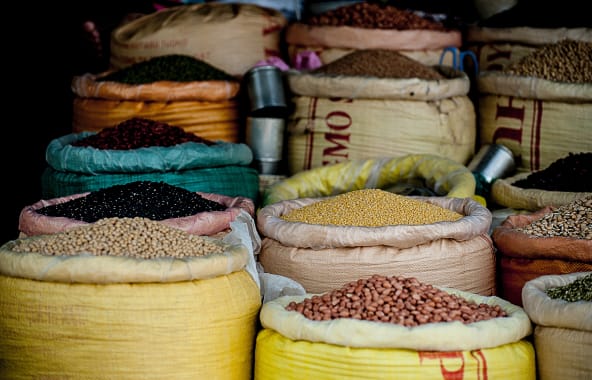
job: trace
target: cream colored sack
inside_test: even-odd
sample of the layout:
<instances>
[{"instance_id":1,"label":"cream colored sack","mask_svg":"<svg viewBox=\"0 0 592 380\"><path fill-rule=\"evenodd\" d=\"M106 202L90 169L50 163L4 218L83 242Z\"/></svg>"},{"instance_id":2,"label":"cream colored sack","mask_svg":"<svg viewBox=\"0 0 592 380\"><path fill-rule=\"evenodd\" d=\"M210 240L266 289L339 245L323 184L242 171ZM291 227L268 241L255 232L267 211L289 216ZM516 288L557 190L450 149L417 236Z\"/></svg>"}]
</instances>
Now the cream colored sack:
<instances>
[{"instance_id":1,"label":"cream colored sack","mask_svg":"<svg viewBox=\"0 0 592 380\"><path fill-rule=\"evenodd\" d=\"M559 207L570 203L580 198L592 196L592 193L584 192L576 192L552 191L536 189L525 189L513 185L514 182L528 177L532 173L521 173L511 177L497 180L493 183L491 190L491 197L494 202L499 205L517 210L521 210L536 211L544 208L547 206L552 206Z\"/></svg>"},{"instance_id":2,"label":"cream colored sack","mask_svg":"<svg viewBox=\"0 0 592 380\"><path fill-rule=\"evenodd\" d=\"M511 149L518 162L517 168L518 172L531 172L547 167L555 161L572 153L592 151L592 134L589 127L592 120L592 84L576 84L551 81L539 78L510 75L494 71L480 73L478 78L479 96L479 135L480 145L500 143Z\"/></svg>"},{"instance_id":3,"label":"cream colored sack","mask_svg":"<svg viewBox=\"0 0 592 380\"><path fill-rule=\"evenodd\" d=\"M540 380L567 379L588 379L592 371L592 361L590 361L590 352L592 352L592 302L582 301L570 302L559 299L552 299L545 293L548 289L569 284L578 279L592 274L592 272L579 272L567 274L541 276L527 282L522 289L522 297L524 308L529 317L536 325L534 332L534 343L537 355L537 367Z\"/></svg>"},{"instance_id":4,"label":"cream colored sack","mask_svg":"<svg viewBox=\"0 0 592 380\"><path fill-rule=\"evenodd\" d=\"M526 26L522 27L511 27L507 28L468 26L464 44L476 54L479 66L482 71L501 70L510 64L518 61L543 45L550 43L555 43L565 39L592 41L592 29L588 28L535 28Z\"/></svg>"},{"instance_id":5,"label":"cream colored sack","mask_svg":"<svg viewBox=\"0 0 592 380\"><path fill-rule=\"evenodd\" d=\"M238 4L209 2L202 4L195 4L170 7L138 18L115 29L111 36L111 49L110 64L115 69L120 69L156 56L175 54L182 54L197 57L214 66L236 77L241 77L258 62L272 56L280 56L280 34L287 23L287 19L280 11L251 4Z\"/></svg>"},{"instance_id":6,"label":"cream colored sack","mask_svg":"<svg viewBox=\"0 0 592 380\"><path fill-rule=\"evenodd\" d=\"M484 295L495 295L495 257L493 244L488 234L491 218L489 210L470 198L422 197L411 197L458 212L465 217L453 222L443 222L421 225L401 225L377 227L318 225L286 221L279 217L294 209L308 205L325 198L303 198L278 202L261 208L257 215L257 226L263 238L259 261L267 272L291 278L302 284L308 292L317 293L340 287L348 282L374 274L414 276L424 282L440 286L454 287L458 289Z\"/></svg>"}]
</instances>

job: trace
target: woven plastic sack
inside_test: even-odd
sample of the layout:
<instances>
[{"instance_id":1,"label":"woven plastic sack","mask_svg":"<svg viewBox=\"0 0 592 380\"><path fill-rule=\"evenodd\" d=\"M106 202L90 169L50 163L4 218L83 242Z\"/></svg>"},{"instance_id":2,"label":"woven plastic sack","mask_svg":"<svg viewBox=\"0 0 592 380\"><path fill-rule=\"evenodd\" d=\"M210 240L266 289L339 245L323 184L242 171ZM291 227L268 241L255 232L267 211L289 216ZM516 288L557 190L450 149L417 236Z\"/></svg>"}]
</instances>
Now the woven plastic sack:
<instances>
[{"instance_id":1,"label":"woven plastic sack","mask_svg":"<svg viewBox=\"0 0 592 380\"><path fill-rule=\"evenodd\" d=\"M280 11L251 4L229 4L209 2L208 3L184 5L169 8L140 17L115 29L111 35L111 51L110 62L112 67L119 69L153 57L171 54L183 54L198 57L204 57L204 61L234 76L240 77L259 61L274 55L280 56L280 35L287 23L287 19Z\"/></svg>"},{"instance_id":2,"label":"woven plastic sack","mask_svg":"<svg viewBox=\"0 0 592 380\"><path fill-rule=\"evenodd\" d=\"M98 132L105 128L112 127L132 118L136 117L149 119L177 126L183 128L185 132L193 133L203 138L214 141L219 140L236 143L240 142L240 118L239 103L236 99L213 102L205 101L151 101L117 100L93 98L75 97L73 101L72 130L75 133L86 131L93 132Z\"/></svg>"},{"instance_id":3,"label":"woven plastic sack","mask_svg":"<svg viewBox=\"0 0 592 380\"><path fill-rule=\"evenodd\" d=\"M466 325L459 323L432 323L410 328L391 323L381 323L344 318L326 321L311 321L298 312L284 310L289 301L299 302L312 295L298 296L284 296L264 304L261 310L260 318L263 328L257 335L255 358L255 376L259 379L299 379L303 378L328 379L380 379L389 378L406 379L429 378L446 378L453 373L465 379L504 378L535 380L535 350L525 338L532 332L530 320L523 310L497 297L486 297L444 288L449 292L479 303L500 305L510 316Z\"/></svg>"},{"instance_id":4,"label":"woven plastic sack","mask_svg":"<svg viewBox=\"0 0 592 380\"><path fill-rule=\"evenodd\" d=\"M499 259L500 295L516 305L522 306L522 291L525 283L543 275L556 275L587 271L592 271L592 240L581 239L566 237L537 237L515 230L539 219L549 212L553 210L553 207L547 207L529 214L511 215L499 226L493 229L492 236L493 241L497 248Z\"/></svg>"},{"instance_id":5,"label":"woven plastic sack","mask_svg":"<svg viewBox=\"0 0 592 380\"><path fill-rule=\"evenodd\" d=\"M425 180L426 184L438 194L459 198L471 197L475 195L476 182L474 176L464 165L440 156L425 154L411 154L397 157L378 159L352 160L336 164L323 166L301 172L272 184L264 190L262 205L265 206L279 201L300 198L312 198L340 194L348 191L372 188L387 189L404 180L418 178Z\"/></svg>"},{"instance_id":6,"label":"woven plastic sack","mask_svg":"<svg viewBox=\"0 0 592 380\"><path fill-rule=\"evenodd\" d=\"M222 254L177 259L144 260L127 257L82 255L76 256L54 256L10 251L13 240L0 247L0 362L0 377L5 379L42 377L83 378L133 378L153 379L160 378L190 379L201 377L246 380L251 379L254 344L261 298L257 283L245 267L250 259L247 247L241 244L233 245Z\"/></svg>"},{"instance_id":7,"label":"woven plastic sack","mask_svg":"<svg viewBox=\"0 0 592 380\"><path fill-rule=\"evenodd\" d=\"M194 235L214 235L220 232L230 229L230 224L239 214L242 210L254 217L254 203L252 199L241 197L230 197L216 194L196 192L204 198L224 205L226 210L202 212L190 216L165 219L159 222ZM37 211L44 207L60 204L86 196L89 192L76 194L63 197L39 201L22 209L19 216L19 230L22 235L29 236L62 232L72 228L83 226L90 223L66 217L54 217L41 214Z\"/></svg>"},{"instance_id":8,"label":"woven plastic sack","mask_svg":"<svg viewBox=\"0 0 592 380\"><path fill-rule=\"evenodd\" d=\"M495 255L493 245L488 233L492 215L489 210L470 198L422 197L411 197L460 213L464 217L456 221L419 225L401 225L374 227L320 225L285 221L281 216L296 208L300 208L327 198L304 198L277 202L264 207L257 212L257 226L262 238L262 246L258 258L265 271L291 278L302 284L307 291L313 293L324 292L360 278L374 274L390 275L394 273L416 277L421 281L440 286L454 287L461 290L483 295L492 295L496 294L495 273Z\"/></svg>"},{"instance_id":9,"label":"woven plastic sack","mask_svg":"<svg viewBox=\"0 0 592 380\"><path fill-rule=\"evenodd\" d=\"M534 344L537 356L537 371L539 380L564 379L587 379L592 372L592 363L589 359L589 354L592 350L592 302L586 301L571 302L559 299L552 299L545 293L548 289L567 285L580 278L591 275L592 271L557 275L546 275L538 277L527 282L522 289L522 300L525 311L535 325L534 334Z\"/></svg>"},{"instance_id":10,"label":"woven plastic sack","mask_svg":"<svg viewBox=\"0 0 592 380\"><path fill-rule=\"evenodd\" d=\"M70 195L98 190L102 188L138 181L144 181L165 182L172 185L182 187L191 191L217 194L232 197L244 197L256 200L259 193L259 183L258 172L253 167L233 165L192 169L180 171L171 171L160 173L106 173L95 175L80 173L58 171L50 167L45 168L41 176L42 199L57 198Z\"/></svg>"},{"instance_id":11,"label":"woven plastic sack","mask_svg":"<svg viewBox=\"0 0 592 380\"><path fill-rule=\"evenodd\" d=\"M572 152L585 152L592 151L592 142L588 129L592 116L592 83L578 84L559 82L533 77L511 75L495 71L482 71L477 80L479 91L479 145L501 143L508 147L519 162L517 168L518 172L530 172L542 169Z\"/></svg>"},{"instance_id":12,"label":"woven plastic sack","mask_svg":"<svg viewBox=\"0 0 592 380\"><path fill-rule=\"evenodd\" d=\"M245 143L231 143L219 141L212 145L207 145L203 143L191 142L164 147L158 146L124 150L102 149L87 147L73 146L72 143L96 134L96 132L81 132L67 135L51 140L46 149L46 161L55 170L67 172L96 175L102 173L108 174L121 173L162 173L173 171L233 165L248 165L252 162L253 156L251 149Z\"/></svg>"},{"instance_id":13,"label":"woven plastic sack","mask_svg":"<svg viewBox=\"0 0 592 380\"><path fill-rule=\"evenodd\" d=\"M491 189L491 197L494 203L506 207L519 210L537 211L548 206L552 206L559 207L571 203L577 199L588 196L592 196L592 193L586 192L553 191L537 189L526 189L512 185L517 181L528 177L531 173L521 173L511 177L495 180Z\"/></svg>"}]
</instances>

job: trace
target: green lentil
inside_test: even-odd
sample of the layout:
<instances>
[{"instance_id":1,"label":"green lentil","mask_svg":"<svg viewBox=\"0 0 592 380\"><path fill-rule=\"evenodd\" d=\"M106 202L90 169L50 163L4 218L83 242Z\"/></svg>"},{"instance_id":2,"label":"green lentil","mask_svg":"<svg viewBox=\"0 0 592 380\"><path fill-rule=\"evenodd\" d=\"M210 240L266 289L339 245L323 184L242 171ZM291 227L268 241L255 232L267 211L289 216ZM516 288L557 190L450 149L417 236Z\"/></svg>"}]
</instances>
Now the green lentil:
<instances>
[{"instance_id":1,"label":"green lentil","mask_svg":"<svg viewBox=\"0 0 592 380\"><path fill-rule=\"evenodd\" d=\"M70 256L84 254L91 254L97 256L122 256L145 259L165 258L167 257L182 258L224 253L228 245L220 240L203 236L189 234L183 231L146 218L135 217L133 218L106 218L85 226L73 228L64 232L17 239L11 250L18 252L33 252L51 256L65 255Z\"/></svg>"},{"instance_id":2,"label":"green lentil","mask_svg":"<svg viewBox=\"0 0 592 380\"><path fill-rule=\"evenodd\" d=\"M363 189L348 192L295 209L281 216L284 220L294 222L301 222L310 224L352 226L377 227L391 225L417 225L428 224L445 221L455 221L462 218L461 214L453 211L424 201L378 189Z\"/></svg>"},{"instance_id":3,"label":"green lentil","mask_svg":"<svg viewBox=\"0 0 592 380\"><path fill-rule=\"evenodd\" d=\"M110 81L134 85L144 84L159 81L168 81L183 82L217 80L228 81L237 81L238 79L223 71L203 61L190 56L178 54L158 56L132 65L96 79L98 81Z\"/></svg>"},{"instance_id":4,"label":"green lentil","mask_svg":"<svg viewBox=\"0 0 592 380\"><path fill-rule=\"evenodd\" d=\"M547 289L546 293L551 298L564 300L569 302L584 301L592 302L592 272L591 274L581 277L570 283L565 285Z\"/></svg>"}]
</instances>

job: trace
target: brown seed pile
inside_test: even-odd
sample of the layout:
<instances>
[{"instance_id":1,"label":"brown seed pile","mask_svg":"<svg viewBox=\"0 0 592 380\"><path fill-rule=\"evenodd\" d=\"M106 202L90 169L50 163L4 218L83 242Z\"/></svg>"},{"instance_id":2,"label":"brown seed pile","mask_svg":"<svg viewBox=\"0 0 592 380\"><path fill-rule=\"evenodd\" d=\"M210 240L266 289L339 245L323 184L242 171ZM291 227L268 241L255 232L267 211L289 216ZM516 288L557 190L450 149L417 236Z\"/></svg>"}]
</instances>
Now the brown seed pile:
<instances>
[{"instance_id":1,"label":"brown seed pile","mask_svg":"<svg viewBox=\"0 0 592 380\"><path fill-rule=\"evenodd\" d=\"M417 78L431 80L445 79L445 77L433 68L423 64L396 51L383 49L358 50L343 56L312 71L313 74L339 75L350 76L368 76L380 78Z\"/></svg>"},{"instance_id":2,"label":"brown seed pile","mask_svg":"<svg viewBox=\"0 0 592 380\"><path fill-rule=\"evenodd\" d=\"M507 313L498 305L479 304L441 290L429 284L423 283L412 277L374 275L369 278L360 279L349 283L342 287L320 295L315 295L300 302L291 302L284 308L289 311L297 311L309 319L319 321L347 318L397 324L409 327L432 323L459 321L465 324L501 317L506 317Z\"/></svg>"},{"instance_id":3,"label":"brown seed pile","mask_svg":"<svg viewBox=\"0 0 592 380\"><path fill-rule=\"evenodd\" d=\"M71 229L61 233L16 239L12 250L18 252L34 252L49 256L91 254L97 256L122 256L145 259L165 258L169 257L178 258L183 258L223 253L227 249L228 245L222 241L201 236L189 234L183 231L146 218L136 217L134 218L107 218L99 220L95 223Z\"/></svg>"},{"instance_id":4,"label":"brown seed pile","mask_svg":"<svg viewBox=\"0 0 592 380\"><path fill-rule=\"evenodd\" d=\"M592 240L592 196L580 198L572 202L557 208L538 219L523 227L516 229L519 231L532 236L541 237L567 237Z\"/></svg>"},{"instance_id":5,"label":"brown seed pile","mask_svg":"<svg viewBox=\"0 0 592 380\"><path fill-rule=\"evenodd\" d=\"M370 29L393 29L397 30L420 29L441 31L445 30L445 26L441 23L426 19L410 11L400 9L392 5L388 5L368 2L360 2L353 4L335 8L320 14L311 16L307 19L306 23L310 25L319 26L346 26Z\"/></svg>"},{"instance_id":6,"label":"brown seed pile","mask_svg":"<svg viewBox=\"0 0 592 380\"><path fill-rule=\"evenodd\" d=\"M504 70L505 73L516 75L536 77L552 81L570 83L592 83L592 42L581 41L566 39L559 42L546 45L535 50L520 60L507 66Z\"/></svg>"},{"instance_id":7,"label":"brown seed pile","mask_svg":"<svg viewBox=\"0 0 592 380\"><path fill-rule=\"evenodd\" d=\"M378 189L363 189L348 192L310 204L306 206L292 210L280 217L285 220L292 222L301 222L310 224L352 226L378 227L390 225L417 225L428 224L445 221L455 221L463 217L456 212L424 201Z\"/></svg>"}]
</instances>

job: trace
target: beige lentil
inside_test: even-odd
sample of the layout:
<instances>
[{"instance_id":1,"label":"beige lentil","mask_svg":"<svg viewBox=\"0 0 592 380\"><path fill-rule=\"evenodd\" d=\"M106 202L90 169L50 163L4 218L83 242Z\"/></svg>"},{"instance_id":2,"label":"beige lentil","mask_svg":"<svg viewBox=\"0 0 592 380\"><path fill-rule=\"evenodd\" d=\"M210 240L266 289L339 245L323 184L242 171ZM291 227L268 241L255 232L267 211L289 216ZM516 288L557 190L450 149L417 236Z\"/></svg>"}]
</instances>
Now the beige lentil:
<instances>
[{"instance_id":1,"label":"beige lentil","mask_svg":"<svg viewBox=\"0 0 592 380\"><path fill-rule=\"evenodd\" d=\"M300 208L292 210L280 217L284 220L294 222L301 222L310 224L352 226L377 227L391 225L414 225L429 224L444 221L455 221L462 218L461 214L424 201L378 189L363 189L348 192L310 204Z\"/></svg>"},{"instance_id":2,"label":"beige lentil","mask_svg":"<svg viewBox=\"0 0 592 380\"><path fill-rule=\"evenodd\" d=\"M317 321L347 318L397 324L409 327L417 326L429 323L459 321L465 324L500 317L506 317L507 313L498 305L479 304L436 288L432 285L423 283L413 277L374 275L370 277L351 282L342 287L320 295L315 295L300 302L291 302L284 309L299 312L309 319Z\"/></svg>"},{"instance_id":3,"label":"beige lentil","mask_svg":"<svg viewBox=\"0 0 592 380\"><path fill-rule=\"evenodd\" d=\"M505 73L524 76L531 76L553 81L571 83L592 83L592 42L581 41L565 39L559 42L545 45L522 58L521 60L507 66L504 70Z\"/></svg>"},{"instance_id":4,"label":"beige lentil","mask_svg":"<svg viewBox=\"0 0 592 380\"><path fill-rule=\"evenodd\" d=\"M377 50L358 50L345 55L312 71L313 74L341 75L348 76L367 76L381 78L417 78L431 80L445 79L446 77L433 68L393 50Z\"/></svg>"},{"instance_id":5,"label":"beige lentil","mask_svg":"<svg viewBox=\"0 0 592 380\"><path fill-rule=\"evenodd\" d=\"M532 236L541 237L569 237L589 240L592 239L592 196L588 196L576 200L572 202L557 208L538 219L523 227L516 229L519 231Z\"/></svg>"},{"instance_id":6,"label":"beige lentil","mask_svg":"<svg viewBox=\"0 0 592 380\"><path fill-rule=\"evenodd\" d=\"M224 253L228 244L218 240L196 235L192 235L148 218L136 217L132 218L104 218L95 223L54 234L16 239L12 250L18 252L34 252L50 256L63 255L76 255L87 253L98 256L123 256L146 259L150 259L167 257L182 258Z\"/></svg>"}]
</instances>

